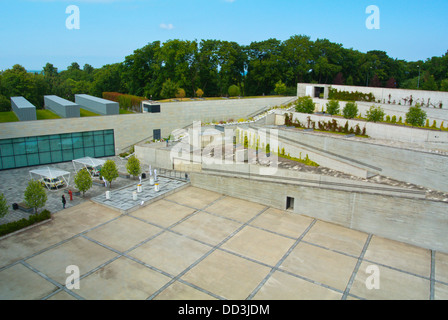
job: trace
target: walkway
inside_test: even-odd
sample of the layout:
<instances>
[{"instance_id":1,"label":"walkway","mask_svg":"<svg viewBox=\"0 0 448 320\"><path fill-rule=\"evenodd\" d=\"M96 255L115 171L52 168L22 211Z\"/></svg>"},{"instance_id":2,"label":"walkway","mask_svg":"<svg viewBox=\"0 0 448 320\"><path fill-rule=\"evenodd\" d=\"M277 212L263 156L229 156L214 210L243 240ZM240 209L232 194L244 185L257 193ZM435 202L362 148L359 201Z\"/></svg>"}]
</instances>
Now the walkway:
<instances>
[{"instance_id":1,"label":"walkway","mask_svg":"<svg viewBox=\"0 0 448 320\"><path fill-rule=\"evenodd\" d=\"M124 214L90 201L56 212L52 221L0 241L0 299L251 299L448 299L448 254L424 249L341 227L302 215L298 215L189 186L134 211ZM66 288L66 267L75 264L80 270L79 290ZM369 288L367 284L377 284L379 289Z\"/></svg>"}]
</instances>

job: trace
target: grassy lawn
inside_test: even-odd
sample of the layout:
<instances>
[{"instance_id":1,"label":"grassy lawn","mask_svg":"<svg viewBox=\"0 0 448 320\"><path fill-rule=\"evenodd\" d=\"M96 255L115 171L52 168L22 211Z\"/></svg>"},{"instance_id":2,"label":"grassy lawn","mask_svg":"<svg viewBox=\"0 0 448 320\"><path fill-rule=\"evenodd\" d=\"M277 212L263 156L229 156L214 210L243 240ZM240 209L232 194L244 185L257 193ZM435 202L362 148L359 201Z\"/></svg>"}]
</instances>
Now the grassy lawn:
<instances>
[{"instance_id":1,"label":"grassy lawn","mask_svg":"<svg viewBox=\"0 0 448 320\"><path fill-rule=\"evenodd\" d=\"M19 121L19 120L13 111L8 111L4 112L0 112L0 123L9 122L15 122Z\"/></svg>"},{"instance_id":2,"label":"grassy lawn","mask_svg":"<svg viewBox=\"0 0 448 320\"><path fill-rule=\"evenodd\" d=\"M80 117L87 117L96 116L100 116L100 115L95 113L88 110L87 110L80 108Z\"/></svg>"},{"instance_id":3,"label":"grassy lawn","mask_svg":"<svg viewBox=\"0 0 448 320\"><path fill-rule=\"evenodd\" d=\"M53 112L49 110L41 109L43 110L36 110L36 116L37 120L58 119L62 118L61 117Z\"/></svg>"},{"instance_id":4,"label":"grassy lawn","mask_svg":"<svg viewBox=\"0 0 448 320\"><path fill-rule=\"evenodd\" d=\"M119 110L119 114L133 114L134 112L128 110L122 109L120 108Z\"/></svg>"}]
</instances>

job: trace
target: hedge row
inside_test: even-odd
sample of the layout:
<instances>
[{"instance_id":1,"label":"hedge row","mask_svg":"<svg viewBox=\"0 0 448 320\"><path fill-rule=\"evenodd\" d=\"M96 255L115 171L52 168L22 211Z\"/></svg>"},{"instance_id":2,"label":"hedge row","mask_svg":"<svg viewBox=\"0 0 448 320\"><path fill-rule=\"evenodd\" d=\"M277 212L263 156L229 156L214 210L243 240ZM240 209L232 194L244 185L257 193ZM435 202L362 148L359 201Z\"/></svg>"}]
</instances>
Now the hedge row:
<instances>
[{"instance_id":1,"label":"hedge row","mask_svg":"<svg viewBox=\"0 0 448 320\"><path fill-rule=\"evenodd\" d=\"M17 221L10 222L2 225L0 225L0 236L4 236L5 235L16 231L27 227L42 221L47 220L51 218L51 212L45 209L41 213L35 214L30 215L28 219L24 218Z\"/></svg>"},{"instance_id":2,"label":"hedge row","mask_svg":"<svg viewBox=\"0 0 448 320\"><path fill-rule=\"evenodd\" d=\"M105 99L117 102L119 103L119 108L127 110L134 109L135 111L139 111L140 107L142 101L146 100L146 98L127 94L124 94L116 92L103 92L102 96Z\"/></svg>"},{"instance_id":3,"label":"hedge row","mask_svg":"<svg viewBox=\"0 0 448 320\"><path fill-rule=\"evenodd\" d=\"M329 94L328 98L331 100L352 101L358 101L375 102L375 97L372 93L368 93L368 94L356 91L355 92L341 91L336 90L338 89L330 88L329 90Z\"/></svg>"}]
</instances>

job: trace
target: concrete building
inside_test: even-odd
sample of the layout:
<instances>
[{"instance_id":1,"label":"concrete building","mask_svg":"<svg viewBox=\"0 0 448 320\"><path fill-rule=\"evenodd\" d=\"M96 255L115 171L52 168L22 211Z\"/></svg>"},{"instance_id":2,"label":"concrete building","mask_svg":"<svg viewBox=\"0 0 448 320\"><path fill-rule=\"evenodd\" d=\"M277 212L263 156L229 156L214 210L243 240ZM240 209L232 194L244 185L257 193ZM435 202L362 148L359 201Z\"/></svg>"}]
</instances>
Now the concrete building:
<instances>
[{"instance_id":1,"label":"concrete building","mask_svg":"<svg viewBox=\"0 0 448 320\"><path fill-rule=\"evenodd\" d=\"M75 118L80 117L80 106L77 104L67 100L54 95L48 95L44 97L44 103L45 109L51 110L58 115L64 118Z\"/></svg>"},{"instance_id":2,"label":"concrete building","mask_svg":"<svg viewBox=\"0 0 448 320\"><path fill-rule=\"evenodd\" d=\"M119 106L118 102L111 101L109 100L96 97L84 94L75 94L75 103L82 107L82 108L101 115L115 115L119 114Z\"/></svg>"},{"instance_id":3,"label":"concrete building","mask_svg":"<svg viewBox=\"0 0 448 320\"><path fill-rule=\"evenodd\" d=\"M36 114L36 107L23 97L11 97L11 106L13 111L16 115L20 121L28 121L35 120L37 119Z\"/></svg>"},{"instance_id":4,"label":"concrete building","mask_svg":"<svg viewBox=\"0 0 448 320\"><path fill-rule=\"evenodd\" d=\"M425 107L448 109L448 92L435 91L415 90L389 88L367 87L357 86L337 85L319 84L299 83L297 86L297 96L309 96L315 98L319 98L328 99L330 89L335 89L339 91L356 92L356 91L367 94L371 93L374 95L376 103L386 103L406 106L413 105L418 103Z\"/></svg>"}]
</instances>

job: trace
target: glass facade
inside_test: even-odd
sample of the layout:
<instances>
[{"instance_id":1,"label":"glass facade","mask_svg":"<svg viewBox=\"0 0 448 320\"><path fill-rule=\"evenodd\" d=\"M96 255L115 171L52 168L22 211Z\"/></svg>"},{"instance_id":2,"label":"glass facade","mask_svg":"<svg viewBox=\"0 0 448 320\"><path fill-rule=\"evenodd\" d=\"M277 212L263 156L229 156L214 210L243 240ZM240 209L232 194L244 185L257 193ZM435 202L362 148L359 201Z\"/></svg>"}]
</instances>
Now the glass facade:
<instances>
[{"instance_id":1,"label":"glass facade","mask_svg":"<svg viewBox=\"0 0 448 320\"><path fill-rule=\"evenodd\" d=\"M59 134L20 138L4 139L0 139L0 170L31 166L69 161L84 157L106 157L115 155L114 132L111 128L111 130L105 130Z\"/></svg>"}]
</instances>

